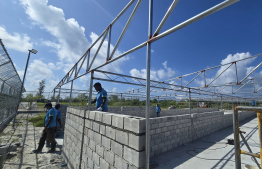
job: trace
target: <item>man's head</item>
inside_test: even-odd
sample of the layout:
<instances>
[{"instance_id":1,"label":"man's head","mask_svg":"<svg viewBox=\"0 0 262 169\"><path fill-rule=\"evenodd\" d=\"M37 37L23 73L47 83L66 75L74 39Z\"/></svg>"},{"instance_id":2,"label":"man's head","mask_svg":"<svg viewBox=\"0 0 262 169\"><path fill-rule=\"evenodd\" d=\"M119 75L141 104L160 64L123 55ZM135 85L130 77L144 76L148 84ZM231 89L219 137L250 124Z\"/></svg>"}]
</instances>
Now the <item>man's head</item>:
<instances>
[{"instance_id":1,"label":"man's head","mask_svg":"<svg viewBox=\"0 0 262 169\"><path fill-rule=\"evenodd\" d=\"M156 104L157 107L160 107L158 106L160 105Z\"/></svg>"},{"instance_id":2,"label":"man's head","mask_svg":"<svg viewBox=\"0 0 262 169\"><path fill-rule=\"evenodd\" d=\"M51 109L52 108L52 104L51 103L47 103L44 108Z\"/></svg>"},{"instance_id":3,"label":"man's head","mask_svg":"<svg viewBox=\"0 0 262 169\"><path fill-rule=\"evenodd\" d=\"M96 91L100 91L102 88L101 84L98 82L94 84L94 87Z\"/></svg>"},{"instance_id":4,"label":"man's head","mask_svg":"<svg viewBox=\"0 0 262 169\"><path fill-rule=\"evenodd\" d=\"M60 108L60 104L56 104L55 106L55 110L56 108L57 110Z\"/></svg>"}]
</instances>

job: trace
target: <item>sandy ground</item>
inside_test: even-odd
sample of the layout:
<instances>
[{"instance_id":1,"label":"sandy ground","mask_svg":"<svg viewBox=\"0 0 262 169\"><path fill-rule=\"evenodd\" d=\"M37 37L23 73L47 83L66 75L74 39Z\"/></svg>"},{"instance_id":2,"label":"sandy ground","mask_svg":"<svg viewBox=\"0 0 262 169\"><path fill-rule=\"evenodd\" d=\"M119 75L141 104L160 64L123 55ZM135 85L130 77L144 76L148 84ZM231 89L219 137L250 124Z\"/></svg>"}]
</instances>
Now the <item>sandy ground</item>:
<instances>
[{"instance_id":1,"label":"sandy ground","mask_svg":"<svg viewBox=\"0 0 262 169\"><path fill-rule=\"evenodd\" d=\"M27 121L29 118L37 116L37 114L27 113L22 113L17 116L15 125L17 126L13 129L10 123L0 135L0 140L1 144L4 144L14 142L11 144L18 142L21 144L16 151L10 152L10 153L4 163L3 169L36 169L34 168L41 169L54 169L61 168L66 169L69 167L61 167L61 165L65 163L61 155L60 156L62 147L61 139L57 139L58 144L56 148L56 152L52 154L45 153L50 149L45 147L44 146L42 153L36 154L32 153L32 150L36 149L40 138L43 127L34 127L32 123ZM61 130L58 134L63 135Z\"/></svg>"}]
</instances>

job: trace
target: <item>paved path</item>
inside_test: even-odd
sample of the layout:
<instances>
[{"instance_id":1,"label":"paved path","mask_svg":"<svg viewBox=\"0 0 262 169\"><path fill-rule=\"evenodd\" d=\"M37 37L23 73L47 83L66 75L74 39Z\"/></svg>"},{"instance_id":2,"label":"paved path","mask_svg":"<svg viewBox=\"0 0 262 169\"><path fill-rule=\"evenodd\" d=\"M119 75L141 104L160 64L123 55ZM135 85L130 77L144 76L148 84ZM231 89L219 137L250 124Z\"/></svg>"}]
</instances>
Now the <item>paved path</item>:
<instances>
[{"instance_id":1,"label":"paved path","mask_svg":"<svg viewBox=\"0 0 262 169\"><path fill-rule=\"evenodd\" d=\"M158 169L220 169L235 169L235 165L234 146L227 144L227 139L233 139L233 128L232 126L216 132L193 142L170 151L155 157L150 160L154 163L159 166L154 168ZM241 130L248 132L244 135L253 153L259 153L259 135L257 126L258 122L256 117L248 119L241 123L240 124ZM255 162L252 160L250 156L245 155L241 155L242 169L244 169L246 164L256 166ZM241 140L241 149L247 151L248 151L246 147ZM260 163L260 159L256 159Z\"/></svg>"},{"instance_id":2,"label":"paved path","mask_svg":"<svg viewBox=\"0 0 262 169\"><path fill-rule=\"evenodd\" d=\"M52 154L45 153L50 149L45 147L44 146L42 153L38 154L31 153L33 149L37 148L43 127L34 127L32 123L25 120L32 117L37 116L37 114L27 113L22 113L17 116L17 120L16 127L14 130L11 126L7 126L1 135L0 139L9 142L13 140L20 142L21 144L17 151L10 153L9 157L4 164L3 169L36 169L34 168L41 169L59 169L61 165L64 161L61 155L62 141L60 141L64 138L57 138L58 145L56 149L56 153ZM62 169L67 168L66 166Z\"/></svg>"}]
</instances>

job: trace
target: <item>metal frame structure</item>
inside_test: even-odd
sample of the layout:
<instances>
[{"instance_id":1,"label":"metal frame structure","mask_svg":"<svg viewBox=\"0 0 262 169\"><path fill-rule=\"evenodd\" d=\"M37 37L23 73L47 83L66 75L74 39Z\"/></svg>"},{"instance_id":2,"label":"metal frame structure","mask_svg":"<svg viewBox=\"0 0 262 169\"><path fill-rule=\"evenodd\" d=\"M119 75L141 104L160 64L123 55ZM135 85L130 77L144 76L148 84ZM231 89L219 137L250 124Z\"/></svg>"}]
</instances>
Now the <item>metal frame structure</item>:
<instances>
[{"instance_id":1,"label":"metal frame structure","mask_svg":"<svg viewBox=\"0 0 262 169\"><path fill-rule=\"evenodd\" d=\"M58 88L70 82L71 82L71 92L73 87L73 81L87 74L91 73L89 94L92 96L92 91L94 71L96 71L101 68L131 53L143 47L147 46L146 68L147 72L145 86L146 84L146 149L146 164L145 168L149 169L150 153L150 137L149 133L150 129L149 120L150 93L150 89L152 81L150 79L151 47L151 43L152 43L170 34L199 20L220 10L228 6L233 4L240 0L226 0L187 20L161 33L161 31L168 18L175 7L178 1L179 0L173 0L172 4L171 4L162 20L153 34L152 33L153 5L153 0L149 0L148 38L146 41L119 55L114 57L115 52L121 41L136 12L142 0L138 0L129 18L116 43L114 48L110 54L111 32L114 24L123 14L131 5L136 0L131 0L124 8L117 16L102 33L94 43L89 47L85 53L57 85L54 89L53 92ZM105 56L105 62L95 67L93 65L94 62L104 41L108 35L108 48L107 56ZM94 55L91 59L91 50L93 49L94 45L98 45L98 49L94 53ZM197 89L189 88L188 91L190 91L190 98L191 94L194 90L201 90ZM91 106L91 97L89 97L89 109ZM80 73L82 68L85 70L84 73ZM83 66L85 62L87 63L85 69ZM82 153L80 159L80 165L82 158ZM83 145L83 139L82 142L81 148ZM88 62L92 59L91 63ZM179 90L184 91L185 89ZM208 93L210 91L205 91ZM179 87L182 88L182 85Z\"/></svg>"},{"instance_id":2,"label":"metal frame structure","mask_svg":"<svg viewBox=\"0 0 262 169\"><path fill-rule=\"evenodd\" d=\"M4 124L11 120L16 113L16 111L19 105L19 101L20 95L19 95L22 89L24 90L24 88L21 88L22 84L21 80L8 53L4 46L4 45L1 39L0 40L0 125Z\"/></svg>"},{"instance_id":3,"label":"metal frame structure","mask_svg":"<svg viewBox=\"0 0 262 169\"><path fill-rule=\"evenodd\" d=\"M234 137L235 158L235 168L237 169L241 169L241 154L243 154L248 155L252 157L259 168L262 168L262 133L261 135L262 129L262 107L255 107L239 106L235 106L234 109L233 121ZM246 133L244 131L240 131L239 126L238 112L239 110L246 111L255 111L257 114L258 123L259 135L259 139L260 147L259 145L260 150L260 154L254 154L251 150L244 137L242 133ZM239 134L247 147L249 151L250 152L247 152L243 150L240 149L240 143ZM260 158L261 165L259 165L259 164L255 158Z\"/></svg>"}]
</instances>

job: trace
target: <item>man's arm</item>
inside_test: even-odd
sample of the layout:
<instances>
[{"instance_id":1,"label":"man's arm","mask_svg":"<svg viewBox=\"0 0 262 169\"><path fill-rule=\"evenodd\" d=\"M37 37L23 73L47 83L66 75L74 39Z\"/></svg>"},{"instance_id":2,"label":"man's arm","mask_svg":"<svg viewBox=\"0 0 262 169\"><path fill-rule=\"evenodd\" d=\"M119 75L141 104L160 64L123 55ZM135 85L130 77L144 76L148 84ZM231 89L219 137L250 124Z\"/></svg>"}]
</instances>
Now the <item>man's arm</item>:
<instances>
[{"instance_id":1,"label":"man's arm","mask_svg":"<svg viewBox=\"0 0 262 169\"><path fill-rule=\"evenodd\" d=\"M102 109L104 105L105 105L107 97L103 97L103 101L101 105L101 107Z\"/></svg>"},{"instance_id":2,"label":"man's arm","mask_svg":"<svg viewBox=\"0 0 262 169\"><path fill-rule=\"evenodd\" d=\"M49 120L46 126L45 127L45 131L50 124L51 124L53 117L54 116L49 116Z\"/></svg>"},{"instance_id":3,"label":"man's arm","mask_svg":"<svg viewBox=\"0 0 262 169\"><path fill-rule=\"evenodd\" d=\"M91 103L91 104L96 103L96 97Z\"/></svg>"},{"instance_id":4,"label":"man's arm","mask_svg":"<svg viewBox=\"0 0 262 169\"><path fill-rule=\"evenodd\" d=\"M59 121L60 128L62 128L61 122L61 118L58 118L58 123Z\"/></svg>"}]
</instances>

